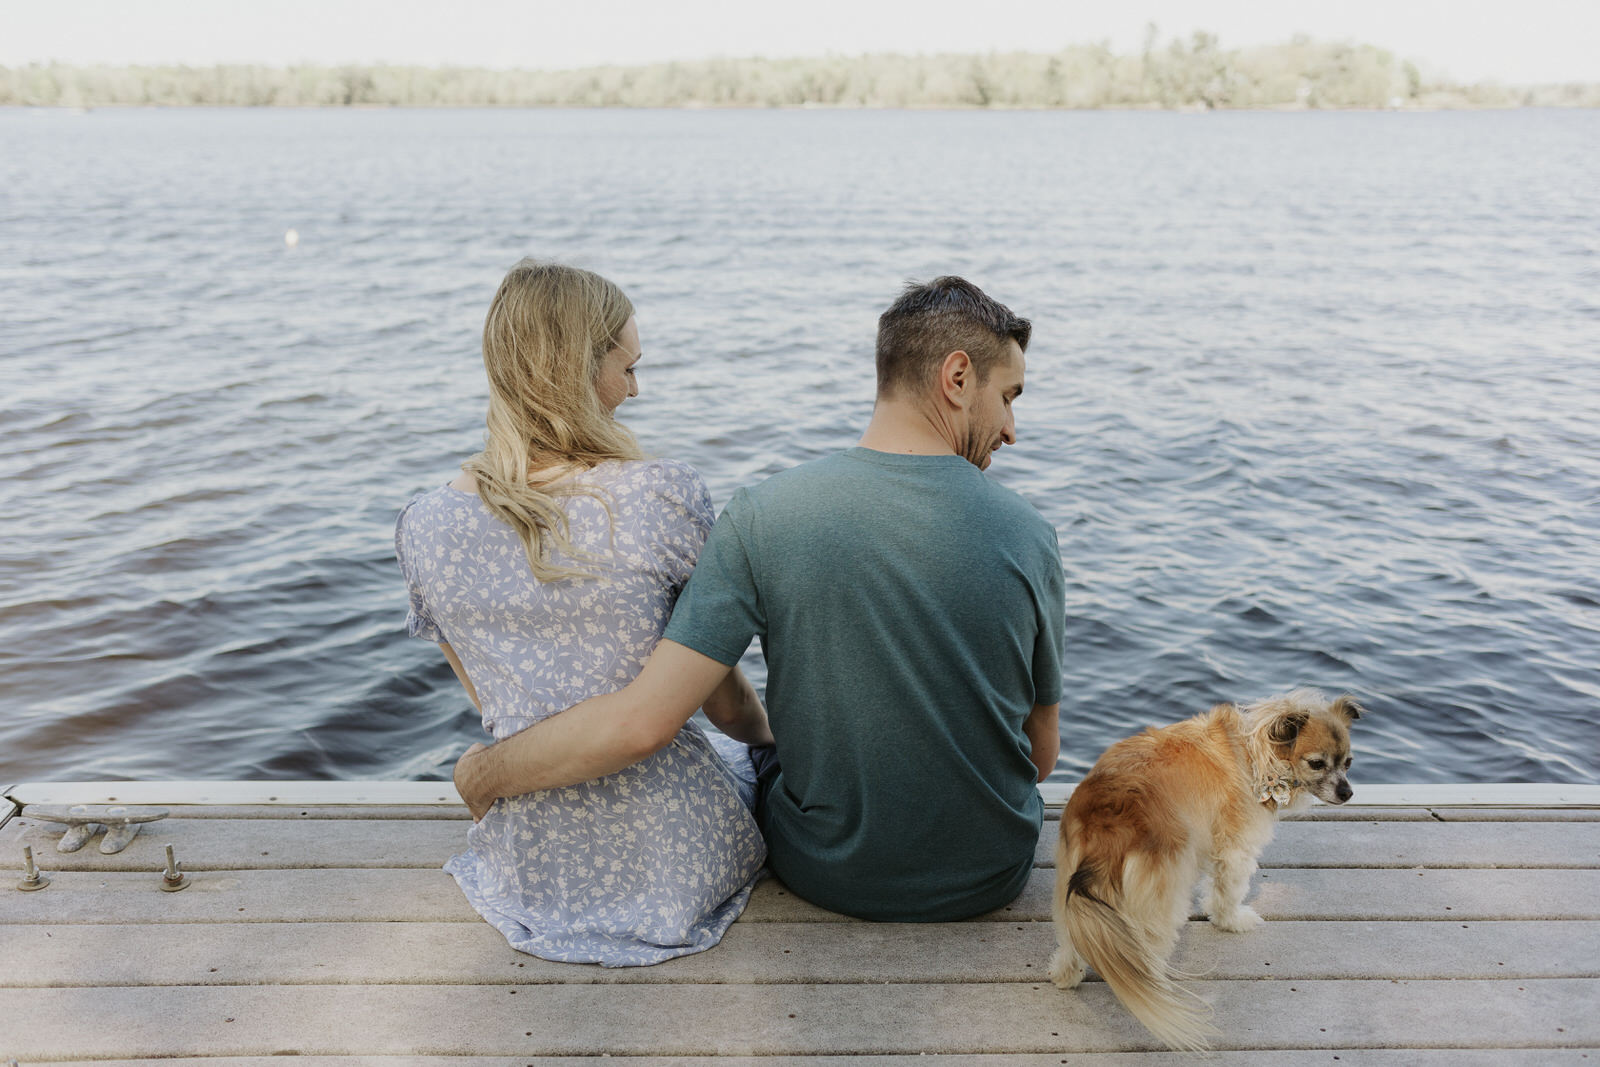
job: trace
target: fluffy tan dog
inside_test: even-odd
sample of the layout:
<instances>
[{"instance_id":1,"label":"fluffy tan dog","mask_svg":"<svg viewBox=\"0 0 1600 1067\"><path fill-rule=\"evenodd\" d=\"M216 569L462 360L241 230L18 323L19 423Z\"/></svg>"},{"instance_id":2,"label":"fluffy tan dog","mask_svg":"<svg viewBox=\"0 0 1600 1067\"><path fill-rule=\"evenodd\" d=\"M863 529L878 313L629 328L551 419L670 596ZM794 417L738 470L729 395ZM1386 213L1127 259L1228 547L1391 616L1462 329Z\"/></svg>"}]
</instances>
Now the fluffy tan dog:
<instances>
[{"instance_id":1,"label":"fluffy tan dog","mask_svg":"<svg viewBox=\"0 0 1600 1067\"><path fill-rule=\"evenodd\" d=\"M1176 985L1168 960L1189 910L1192 890L1200 875L1210 875L1209 921L1222 930L1244 933L1263 920L1243 902L1258 855L1271 838L1279 811L1307 803L1311 796L1340 805L1353 795L1345 774L1350 764L1349 726L1363 711L1348 695L1330 702L1311 690L1299 690L1242 708L1227 703L1167 728L1151 728L1111 746L1072 793L1061 822L1053 912L1058 946L1049 967L1055 985L1070 989L1083 980L1086 962L1106 981L1123 1005L1162 1041L1174 1049L1201 1050L1216 1033L1203 1002Z\"/></svg>"}]
</instances>

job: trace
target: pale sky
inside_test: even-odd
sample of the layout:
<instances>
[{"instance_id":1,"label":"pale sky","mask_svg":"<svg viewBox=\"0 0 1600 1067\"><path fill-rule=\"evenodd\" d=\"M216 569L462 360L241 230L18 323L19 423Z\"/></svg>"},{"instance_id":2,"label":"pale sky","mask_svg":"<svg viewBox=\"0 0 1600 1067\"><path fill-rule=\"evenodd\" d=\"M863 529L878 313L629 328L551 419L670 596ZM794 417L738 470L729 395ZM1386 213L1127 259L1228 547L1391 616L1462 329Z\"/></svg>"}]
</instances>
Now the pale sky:
<instances>
[{"instance_id":1,"label":"pale sky","mask_svg":"<svg viewBox=\"0 0 1600 1067\"><path fill-rule=\"evenodd\" d=\"M1300 32L1322 40L1353 40L1385 47L1430 71L1461 79L1508 82L1600 81L1600 0L1133 0L596 0L462 0L448 4L421 0L0 0L0 66L53 59L73 63L368 63L553 68L728 56L803 56L887 51L917 53L1011 50L1050 51L1069 44L1108 40L1121 53L1139 49L1146 23L1157 23L1163 40L1202 29L1219 34L1224 47L1281 42Z\"/></svg>"}]
</instances>

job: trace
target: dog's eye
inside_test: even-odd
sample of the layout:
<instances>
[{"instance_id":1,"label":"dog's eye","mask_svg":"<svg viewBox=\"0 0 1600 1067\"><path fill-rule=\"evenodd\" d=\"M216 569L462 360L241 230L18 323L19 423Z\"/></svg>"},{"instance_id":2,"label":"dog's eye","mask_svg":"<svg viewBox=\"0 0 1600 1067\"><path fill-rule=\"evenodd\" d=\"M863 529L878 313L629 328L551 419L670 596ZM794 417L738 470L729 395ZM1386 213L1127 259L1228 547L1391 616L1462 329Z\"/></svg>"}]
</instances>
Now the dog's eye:
<instances>
[{"instance_id":1,"label":"dog's eye","mask_svg":"<svg viewBox=\"0 0 1600 1067\"><path fill-rule=\"evenodd\" d=\"M1327 765L1325 760L1319 757L1307 760L1307 765L1310 769L1318 771L1325 770Z\"/></svg>"},{"instance_id":2,"label":"dog's eye","mask_svg":"<svg viewBox=\"0 0 1600 1067\"><path fill-rule=\"evenodd\" d=\"M1343 766L1344 770L1348 771L1351 766L1353 761L1352 758L1347 757L1344 762Z\"/></svg>"}]
</instances>

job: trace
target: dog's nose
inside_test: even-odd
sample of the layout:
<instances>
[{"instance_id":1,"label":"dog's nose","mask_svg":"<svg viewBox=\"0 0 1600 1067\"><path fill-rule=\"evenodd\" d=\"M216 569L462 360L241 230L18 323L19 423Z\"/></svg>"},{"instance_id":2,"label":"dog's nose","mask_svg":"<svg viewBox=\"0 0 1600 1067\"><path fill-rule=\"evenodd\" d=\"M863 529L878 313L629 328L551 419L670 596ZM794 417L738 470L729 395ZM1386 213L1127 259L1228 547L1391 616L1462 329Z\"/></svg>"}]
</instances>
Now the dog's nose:
<instances>
[{"instance_id":1,"label":"dog's nose","mask_svg":"<svg viewBox=\"0 0 1600 1067\"><path fill-rule=\"evenodd\" d=\"M1337 786L1336 791L1336 796L1339 803L1343 803L1349 800L1353 795L1353 790L1346 781L1340 781Z\"/></svg>"}]
</instances>

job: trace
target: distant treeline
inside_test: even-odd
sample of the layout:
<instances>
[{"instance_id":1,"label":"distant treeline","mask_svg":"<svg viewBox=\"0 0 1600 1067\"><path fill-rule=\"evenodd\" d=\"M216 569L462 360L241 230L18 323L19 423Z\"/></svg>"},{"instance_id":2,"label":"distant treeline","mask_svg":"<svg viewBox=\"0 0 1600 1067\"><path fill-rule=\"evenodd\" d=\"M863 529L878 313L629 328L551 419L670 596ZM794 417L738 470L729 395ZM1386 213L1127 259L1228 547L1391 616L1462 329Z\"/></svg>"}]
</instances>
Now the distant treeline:
<instances>
[{"instance_id":1,"label":"distant treeline","mask_svg":"<svg viewBox=\"0 0 1600 1067\"><path fill-rule=\"evenodd\" d=\"M1372 45L1294 40L1281 45L1226 50L1207 32L1159 46L1152 28L1139 55L1117 55L1104 44L1074 46L1052 53L910 56L893 54L795 59L725 59L555 71L379 66L306 66L122 67L39 64L0 69L0 105L89 107L93 106L710 107L1055 108L1306 108L1600 106L1600 83L1515 88L1491 84L1461 85L1429 82L1414 65Z\"/></svg>"}]
</instances>

